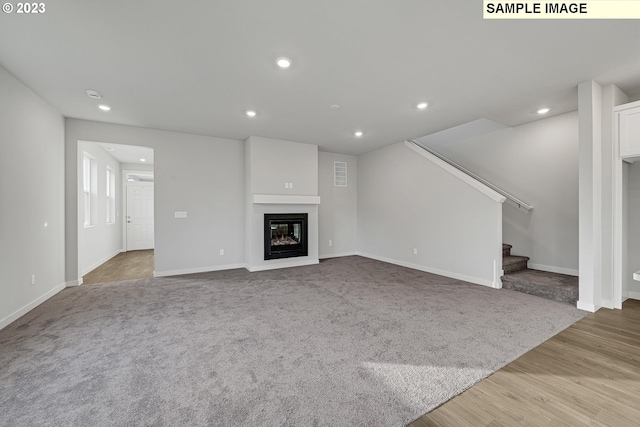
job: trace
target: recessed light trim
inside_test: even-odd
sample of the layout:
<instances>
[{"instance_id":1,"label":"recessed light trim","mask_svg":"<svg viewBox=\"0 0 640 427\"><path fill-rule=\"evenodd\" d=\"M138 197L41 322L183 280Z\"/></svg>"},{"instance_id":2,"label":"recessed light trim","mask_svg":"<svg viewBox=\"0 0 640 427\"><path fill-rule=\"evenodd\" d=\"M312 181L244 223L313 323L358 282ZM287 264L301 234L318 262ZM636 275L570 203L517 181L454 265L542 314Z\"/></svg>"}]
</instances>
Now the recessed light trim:
<instances>
[{"instance_id":1,"label":"recessed light trim","mask_svg":"<svg viewBox=\"0 0 640 427\"><path fill-rule=\"evenodd\" d=\"M280 57L276 59L276 63L278 66L279 67L283 69L289 69L292 64L292 60L286 57Z\"/></svg>"},{"instance_id":2,"label":"recessed light trim","mask_svg":"<svg viewBox=\"0 0 640 427\"><path fill-rule=\"evenodd\" d=\"M360 138L358 137L362 137L364 134L364 132L360 130L358 130L354 132L354 136Z\"/></svg>"},{"instance_id":3,"label":"recessed light trim","mask_svg":"<svg viewBox=\"0 0 640 427\"><path fill-rule=\"evenodd\" d=\"M106 111L110 111L111 109L111 107L107 105L106 105L103 104L98 106L99 109L106 112Z\"/></svg>"},{"instance_id":4,"label":"recessed light trim","mask_svg":"<svg viewBox=\"0 0 640 427\"><path fill-rule=\"evenodd\" d=\"M541 115L547 114L550 110L550 108L544 107L546 108L542 108L538 110L537 109L537 113Z\"/></svg>"},{"instance_id":5,"label":"recessed light trim","mask_svg":"<svg viewBox=\"0 0 640 427\"><path fill-rule=\"evenodd\" d=\"M110 151L114 151L116 150L112 147L105 147L105 150Z\"/></svg>"},{"instance_id":6,"label":"recessed light trim","mask_svg":"<svg viewBox=\"0 0 640 427\"><path fill-rule=\"evenodd\" d=\"M257 114L258 113L254 110L248 110L247 109L246 114L248 117L252 117L252 118L256 116Z\"/></svg>"},{"instance_id":7,"label":"recessed light trim","mask_svg":"<svg viewBox=\"0 0 640 427\"><path fill-rule=\"evenodd\" d=\"M330 105L330 107L332 110L337 110L341 109L341 105L337 104L334 104Z\"/></svg>"},{"instance_id":8,"label":"recessed light trim","mask_svg":"<svg viewBox=\"0 0 640 427\"><path fill-rule=\"evenodd\" d=\"M86 92L85 92L88 97L94 99L100 99L102 98L102 94L99 92L92 90L86 90Z\"/></svg>"},{"instance_id":9,"label":"recessed light trim","mask_svg":"<svg viewBox=\"0 0 640 427\"><path fill-rule=\"evenodd\" d=\"M148 160L144 158L140 158L141 163L142 162L146 162Z\"/></svg>"},{"instance_id":10,"label":"recessed light trim","mask_svg":"<svg viewBox=\"0 0 640 427\"><path fill-rule=\"evenodd\" d=\"M423 110L427 108L429 104L427 103L429 102L421 102L416 105L416 106L418 109Z\"/></svg>"}]
</instances>

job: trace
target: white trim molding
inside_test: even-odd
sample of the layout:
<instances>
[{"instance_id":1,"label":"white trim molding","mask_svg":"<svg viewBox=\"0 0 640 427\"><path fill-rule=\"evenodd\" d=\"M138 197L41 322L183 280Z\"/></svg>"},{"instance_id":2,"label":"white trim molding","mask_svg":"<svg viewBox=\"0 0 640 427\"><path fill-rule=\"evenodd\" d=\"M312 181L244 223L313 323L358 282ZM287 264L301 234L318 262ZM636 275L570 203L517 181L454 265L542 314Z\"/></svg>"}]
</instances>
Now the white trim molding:
<instances>
[{"instance_id":1,"label":"white trim molding","mask_svg":"<svg viewBox=\"0 0 640 427\"><path fill-rule=\"evenodd\" d=\"M124 251L123 249L119 249L114 252L101 260L98 261L92 265L84 269L84 270L81 274L82 277L108 261Z\"/></svg>"},{"instance_id":2,"label":"white trim molding","mask_svg":"<svg viewBox=\"0 0 640 427\"><path fill-rule=\"evenodd\" d=\"M246 265L245 268L250 272L254 272L279 269L284 268L299 267L319 264L319 260L315 260L311 259L313 260L303 261L302 262L298 261L284 262L276 264L270 265L266 265L250 266ZM290 259L295 259L294 257Z\"/></svg>"},{"instance_id":3,"label":"white trim molding","mask_svg":"<svg viewBox=\"0 0 640 427\"><path fill-rule=\"evenodd\" d=\"M30 302L24 306L17 310L12 313L3 319L0 320L0 329L4 328L27 313L41 304L61 291L66 288L66 282L58 285L43 295Z\"/></svg>"},{"instance_id":4,"label":"white trim molding","mask_svg":"<svg viewBox=\"0 0 640 427\"><path fill-rule=\"evenodd\" d=\"M505 203L506 197L500 194L474 178L454 167L437 157L427 151L408 141L404 141L404 145L431 162L455 177L477 190L497 203Z\"/></svg>"},{"instance_id":5,"label":"white trim molding","mask_svg":"<svg viewBox=\"0 0 640 427\"><path fill-rule=\"evenodd\" d=\"M83 279L82 277L77 280L69 281L68 280L65 284L65 287L75 287L79 286L83 284Z\"/></svg>"},{"instance_id":6,"label":"white trim molding","mask_svg":"<svg viewBox=\"0 0 640 427\"><path fill-rule=\"evenodd\" d=\"M627 298L636 300L640 300L640 292L632 291L631 291L627 293Z\"/></svg>"},{"instance_id":7,"label":"white trim molding","mask_svg":"<svg viewBox=\"0 0 640 427\"><path fill-rule=\"evenodd\" d=\"M289 195L267 195L253 194L253 203L256 204L305 204L320 205L320 196Z\"/></svg>"},{"instance_id":8,"label":"white trim molding","mask_svg":"<svg viewBox=\"0 0 640 427\"><path fill-rule=\"evenodd\" d=\"M245 264L229 264L227 265L214 266L204 267L200 267L184 269L163 271L154 271L153 276L155 277L159 277L174 276L190 274L208 272L227 270L243 268L245 267Z\"/></svg>"},{"instance_id":9,"label":"white trim molding","mask_svg":"<svg viewBox=\"0 0 640 427\"><path fill-rule=\"evenodd\" d=\"M331 254L321 255L320 254L318 258L321 259L338 258L339 257L354 256L358 254L354 251L352 252L346 252Z\"/></svg>"},{"instance_id":10,"label":"white trim molding","mask_svg":"<svg viewBox=\"0 0 640 427\"><path fill-rule=\"evenodd\" d=\"M577 306L578 309L585 311L592 312L592 313L597 311L600 307L597 307L593 304L587 303L583 303L580 301L578 301L576 306Z\"/></svg>"},{"instance_id":11,"label":"white trim molding","mask_svg":"<svg viewBox=\"0 0 640 427\"><path fill-rule=\"evenodd\" d=\"M356 252L356 255L405 267L438 275L471 283L485 286L496 289L502 289L502 283L499 277L492 282L492 281L442 270L425 266L402 261L392 259L380 256L360 252Z\"/></svg>"}]
</instances>

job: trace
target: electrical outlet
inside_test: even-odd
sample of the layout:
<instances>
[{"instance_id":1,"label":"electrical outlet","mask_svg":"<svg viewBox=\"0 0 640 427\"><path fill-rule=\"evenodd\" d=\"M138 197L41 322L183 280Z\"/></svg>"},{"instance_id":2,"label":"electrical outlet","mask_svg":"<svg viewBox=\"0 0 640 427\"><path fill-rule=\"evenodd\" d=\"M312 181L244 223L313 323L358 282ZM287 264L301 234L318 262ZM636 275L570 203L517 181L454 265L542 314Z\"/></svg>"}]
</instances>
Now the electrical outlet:
<instances>
[{"instance_id":1,"label":"electrical outlet","mask_svg":"<svg viewBox=\"0 0 640 427\"><path fill-rule=\"evenodd\" d=\"M224 249L220 249L219 253L221 256L224 255Z\"/></svg>"},{"instance_id":2,"label":"electrical outlet","mask_svg":"<svg viewBox=\"0 0 640 427\"><path fill-rule=\"evenodd\" d=\"M329 247L332 247L332 241L330 238L329 243Z\"/></svg>"},{"instance_id":3,"label":"electrical outlet","mask_svg":"<svg viewBox=\"0 0 640 427\"><path fill-rule=\"evenodd\" d=\"M187 212L175 212L174 215L175 218L179 218L182 219L187 218Z\"/></svg>"},{"instance_id":4,"label":"electrical outlet","mask_svg":"<svg viewBox=\"0 0 640 427\"><path fill-rule=\"evenodd\" d=\"M413 254L416 255L418 254L418 250L417 248L413 248Z\"/></svg>"}]
</instances>

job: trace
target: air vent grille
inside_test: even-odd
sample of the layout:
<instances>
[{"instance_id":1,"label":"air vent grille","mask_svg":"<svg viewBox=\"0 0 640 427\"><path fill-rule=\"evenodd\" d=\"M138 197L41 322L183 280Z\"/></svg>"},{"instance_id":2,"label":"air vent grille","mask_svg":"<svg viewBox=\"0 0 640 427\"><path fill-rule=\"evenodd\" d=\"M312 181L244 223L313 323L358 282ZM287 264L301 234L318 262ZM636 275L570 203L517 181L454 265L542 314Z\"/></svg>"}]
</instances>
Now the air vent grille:
<instances>
[{"instance_id":1,"label":"air vent grille","mask_svg":"<svg viewBox=\"0 0 640 427\"><path fill-rule=\"evenodd\" d=\"M335 161L334 164L334 186L339 187L347 187L347 163L343 162Z\"/></svg>"}]
</instances>

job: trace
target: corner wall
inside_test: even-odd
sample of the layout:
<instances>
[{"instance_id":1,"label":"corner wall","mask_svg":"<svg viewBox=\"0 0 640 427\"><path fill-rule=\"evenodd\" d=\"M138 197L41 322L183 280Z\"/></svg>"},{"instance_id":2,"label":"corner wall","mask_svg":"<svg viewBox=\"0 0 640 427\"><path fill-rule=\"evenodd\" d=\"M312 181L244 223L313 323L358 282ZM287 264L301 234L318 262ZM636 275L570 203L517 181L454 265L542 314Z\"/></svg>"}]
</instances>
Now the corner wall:
<instances>
[{"instance_id":1,"label":"corner wall","mask_svg":"<svg viewBox=\"0 0 640 427\"><path fill-rule=\"evenodd\" d=\"M435 150L495 185L534 207L533 212L525 212L507 202L503 203L503 242L513 245L512 253L530 257L529 268L574 275L578 275L578 115L576 111L519 125L444 144L428 144Z\"/></svg>"},{"instance_id":2,"label":"corner wall","mask_svg":"<svg viewBox=\"0 0 640 427\"><path fill-rule=\"evenodd\" d=\"M501 260L502 206L400 143L358 156L358 253L364 256L487 286L501 287L500 278L495 274L501 270ZM417 254L412 253L415 247Z\"/></svg>"},{"instance_id":3,"label":"corner wall","mask_svg":"<svg viewBox=\"0 0 640 427\"><path fill-rule=\"evenodd\" d=\"M81 276L85 275L119 253L123 250L122 233L122 219L121 215L122 205L122 183L120 163L98 144L91 142L79 142L78 153L78 186L77 190L78 200L78 215L83 216L82 171L82 163L83 153L86 152L96 160L97 176L96 225L85 227L81 217L78 225L79 241L79 267ZM113 170L115 179L115 207L116 217L114 223L106 224L106 169L107 165Z\"/></svg>"},{"instance_id":4,"label":"corner wall","mask_svg":"<svg viewBox=\"0 0 640 427\"><path fill-rule=\"evenodd\" d=\"M358 195L357 174L357 158L353 156L324 152L319 152L319 172L318 183L319 193L322 202L319 206L319 257L324 258L354 255L357 249L357 199ZM347 187L335 187L334 182L334 161L347 162Z\"/></svg>"},{"instance_id":5,"label":"corner wall","mask_svg":"<svg viewBox=\"0 0 640 427\"><path fill-rule=\"evenodd\" d=\"M4 327L65 287L64 264L64 214L64 119L59 113L8 72L0 67L0 327ZM31 284L32 275L35 275L35 284Z\"/></svg>"},{"instance_id":6,"label":"corner wall","mask_svg":"<svg viewBox=\"0 0 640 427\"><path fill-rule=\"evenodd\" d=\"M78 178L76 160L79 140L131 145L146 146L154 149L155 215L155 275L171 275L240 267L244 266L243 248L244 232L244 145L241 141L73 119L66 119L66 146L67 266L66 270L67 280L75 280L79 277L78 254L78 218L77 199ZM177 211L188 211L187 219L176 219L173 214ZM224 249L224 255L220 255L220 249Z\"/></svg>"}]
</instances>

